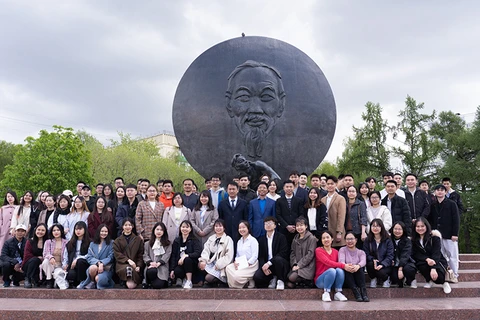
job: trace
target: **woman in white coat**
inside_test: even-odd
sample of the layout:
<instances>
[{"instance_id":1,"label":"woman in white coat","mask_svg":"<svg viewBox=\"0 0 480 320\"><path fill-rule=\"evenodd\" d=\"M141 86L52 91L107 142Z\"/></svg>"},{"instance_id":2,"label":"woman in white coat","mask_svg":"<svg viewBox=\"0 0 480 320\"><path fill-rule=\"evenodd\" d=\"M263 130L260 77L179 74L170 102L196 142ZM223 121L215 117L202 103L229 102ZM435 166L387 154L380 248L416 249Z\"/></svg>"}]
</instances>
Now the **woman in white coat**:
<instances>
[{"instance_id":1,"label":"woman in white coat","mask_svg":"<svg viewBox=\"0 0 480 320\"><path fill-rule=\"evenodd\" d=\"M172 244L175 238L179 233L179 227L182 221L186 220L190 220L191 211L183 205L183 199L181 193L176 192L173 197L172 200L173 205L165 209L162 221L165 224L168 235L168 239Z\"/></svg>"}]
</instances>

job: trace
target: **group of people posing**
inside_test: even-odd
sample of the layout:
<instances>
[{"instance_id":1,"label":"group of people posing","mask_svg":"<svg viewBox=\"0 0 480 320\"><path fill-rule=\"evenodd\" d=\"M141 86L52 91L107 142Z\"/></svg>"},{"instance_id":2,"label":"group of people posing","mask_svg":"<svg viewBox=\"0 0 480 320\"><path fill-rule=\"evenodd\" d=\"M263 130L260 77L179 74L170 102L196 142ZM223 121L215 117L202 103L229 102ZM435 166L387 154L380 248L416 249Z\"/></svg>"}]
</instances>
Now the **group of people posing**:
<instances>
[{"instance_id":1,"label":"group of people posing","mask_svg":"<svg viewBox=\"0 0 480 320\"><path fill-rule=\"evenodd\" d=\"M406 174L406 187L401 186L393 173L383 174L385 190L376 191L376 179L371 177L355 188L352 174L338 177L314 174L310 177L311 187L307 187L308 175L293 172L279 190L281 182L264 175L252 191L248 175L242 174L222 188L220 174L204 181L208 189L198 193L193 179L183 180L183 193L173 193L173 181L160 179L155 186L146 179L124 186L121 178L115 178L115 186L98 184L92 196L90 187L81 181L77 185L77 196L67 189L58 197L43 191L35 202L33 192L27 191L19 202L14 192L7 192L0 216L0 243L2 250L1 259L4 287L18 285L23 278L26 289L44 284L49 288L112 288L116 282L127 288L165 288L170 285L190 289L196 283L205 287L266 288L278 289L316 286L324 290L323 301L331 301L330 290L335 289L334 300L347 301L342 292L344 285L352 290L357 301L369 301L365 283L365 268L371 281L370 287L395 285L416 288L415 273L419 272L426 278L425 288L430 288L434 283L441 284L445 293L452 291L444 276L449 266L458 277L458 243L459 213L462 209L459 195L452 189L448 178L435 188L435 196L417 186L417 176Z\"/></svg>"}]
</instances>

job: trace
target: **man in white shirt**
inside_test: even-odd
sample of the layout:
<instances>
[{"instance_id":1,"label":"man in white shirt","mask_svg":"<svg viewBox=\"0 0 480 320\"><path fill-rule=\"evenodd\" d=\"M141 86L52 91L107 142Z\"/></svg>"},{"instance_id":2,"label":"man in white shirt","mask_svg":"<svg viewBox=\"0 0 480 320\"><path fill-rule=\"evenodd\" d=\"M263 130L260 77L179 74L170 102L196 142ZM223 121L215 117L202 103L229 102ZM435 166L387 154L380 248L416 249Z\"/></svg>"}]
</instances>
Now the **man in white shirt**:
<instances>
[{"instance_id":1,"label":"man in white shirt","mask_svg":"<svg viewBox=\"0 0 480 320\"><path fill-rule=\"evenodd\" d=\"M278 221L273 217L266 217L264 220L264 226L266 234L258 238L259 246L259 254L258 259L260 268L256 271L253 277L257 288L262 288L267 287L271 289L283 290L286 278L289 268L289 248L285 236L278 232L274 232Z\"/></svg>"},{"instance_id":2,"label":"man in white shirt","mask_svg":"<svg viewBox=\"0 0 480 320\"><path fill-rule=\"evenodd\" d=\"M391 172L386 172L382 174L383 180L384 187L386 184L389 180L393 180L395 181L395 185L397 186L397 182L393 179L394 174ZM397 187L396 191L395 192L397 195L405 199L405 192ZM387 194L387 192L385 188L380 191L381 197L383 200Z\"/></svg>"}]
</instances>

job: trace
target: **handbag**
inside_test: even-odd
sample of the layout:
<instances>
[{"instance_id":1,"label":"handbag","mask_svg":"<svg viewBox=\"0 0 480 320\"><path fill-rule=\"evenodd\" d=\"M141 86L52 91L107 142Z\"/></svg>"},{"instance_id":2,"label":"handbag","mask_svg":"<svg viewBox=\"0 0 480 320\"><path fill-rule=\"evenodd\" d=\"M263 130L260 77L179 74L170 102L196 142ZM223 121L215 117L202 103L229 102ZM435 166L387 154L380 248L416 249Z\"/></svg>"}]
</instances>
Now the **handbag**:
<instances>
[{"instance_id":1,"label":"handbag","mask_svg":"<svg viewBox=\"0 0 480 320\"><path fill-rule=\"evenodd\" d=\"M451 283L458 283L458 279L455 275L453 271L450 267L445 267L441 262L440 264L445 271L445 281Z\"/></svg>"}]
</instances>

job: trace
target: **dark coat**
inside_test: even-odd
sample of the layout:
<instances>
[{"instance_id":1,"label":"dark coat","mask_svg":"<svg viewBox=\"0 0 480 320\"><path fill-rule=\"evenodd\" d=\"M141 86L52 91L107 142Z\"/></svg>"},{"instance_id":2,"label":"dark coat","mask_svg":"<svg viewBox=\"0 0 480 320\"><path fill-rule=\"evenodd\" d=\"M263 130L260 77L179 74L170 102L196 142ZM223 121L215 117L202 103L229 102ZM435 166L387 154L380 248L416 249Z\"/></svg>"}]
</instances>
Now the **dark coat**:
<instances>
[{"instance_id":1,"label":"dark coat","mask_svg":"<svg viewBox=\"0 0 480 320\"><path fill-rule=\"evenodd\" d=\"M307 231L303 239L301 239L299 234L295 235L295 237L292 243L290 255L290 267L296 266L295 265L299 267L298 271L298 275L304 279L313 280L315 273L315 252L317 245L317 239L311 232Z\"/></svg>"},{"instance_id":2,"label":"dark coat","mask_svg":"<svg viewBox=\"0 0 480 320\"><path fill-rule=\"evenodd\" d=\"M276 202L270 198L266 197L265 201L266 200L264 212L262 213L260 209L259 198L255 199L250 202L249 207L248 219L251 229L251 235L257 238L265 234L264 223L264 218L270 216L276 217Z\"/></svg>"},{"instance_id":3,"label":"dark coat","mask_svg":"<svg viewBox=\"0 0 480 320\"><path fill-rule=\"evenodd\" d=\"M135 262L136 266L142 268L144 264L143 256L144 252L144 241L139 237L132 233L130 237L130 241L127 245L127 240L123 234L118 237L114 242L113 246L114 254L116 262L116 272L119 277L122 281L127 281L126 274L126 269L129 265L127 261L130 259ZM133 270L133 274L132 278L134 282L138 284L141 282L141 278L140 274Z\"/></svg>"},{"instance_id":4,"label":"dark coat","mask_svg":"<svg viewBox=\"0 0 480 320\"><path fill-rule=\"evenodd\" d=\"M407 189L405 192L406 199L408 203L411 215L411 219L416 219L422 216L427 218L430 212L430 206L427 193L426 193L417 187L413 197Z\"/></svg>"},{"instance_id":5,"label":"dark coat","mask_svg":"<svg viewBox=\"0 0 480 320\"><path fill-rule=\"evenodd\" d=\"M461 198L458 192L451 190L451 192L449 195L448 199L452 200L453 201L457 204L458 210L460 215L465 211Z\"/></svg>"},{"instance_id":6,"label":"dark coat","mask_svg":"<svg viewBox=\"0 0 480 320\"><path fill-rule=\"evenodd\" d=\"M26 242L26 237L23 238L21 242L20 248L18 247L19 241L14 237L9 239L5 242L1 251L0 262L1 265L9 266L13 266L19 263L15 257L18 251L19 255L20 253L20 258L23 259Z\"/></svg>"},{"instance_id":7,"label":"dark coat","mask_svg":"<svg viewBox=\"0 0 480 320\"><path fill-rule=\"evenodd\" d=\"M386 240L381 241L377 248L376 240L370 241L367 238L364 242L363 250L365 251L366 255L367 262L370 262L374 260L378 260L380 264L384 267L388 267L392 266L392 262L394 257L394 249L392 241L390 238L384 239Z\"/></svg>"},{"instance_id":8,"label":"dark coat","mask_svg":"<svg viewBox=\"0 0 480 320\"><path fill-rule=\"evenodd\" d=\"M326 230L328 230L328 218L326 206L322 203L321 202L320 206L316 207L316 216L315 220L316 230L310 230L310 231L319 241L321 238L321 233ZM310 223L308 215L308 209L305 209L305 213L304 216L307 221L307 226L310 226Z\"/></svg>"},{"instance_id":9,"label":"dark coat","mask_svg":"<svg viewBox=\"0 0 480 320\"><path fill-rule=\"evenodd\" d=\"M403 267L408 263L412 262L413 263L414 261L411 256L412 252L412 244L411 240L407 237L404 237L399 240L398 245L395 241L391 241L393 242L394 250L394 266L399 267Z\"/></svg>"},{"instance_id":10,"label":"dark coat","mask_svg":"<svg viewBox=\"0 0 480 320\"><path fill-rule=\"evenodd\" d=\"M452 236L458 236L459 232L459 211L457 206L454 201L447 198L445 198L441 203L437 201L431 205L431 210L430 215L428 219L431 225L432 229L438 229L441 234L443 239L451 239Z\"/></svg>"},{"instance_id":11,"label":"dark coat","mask_svg":"<svg viewBox=\"0 0 480 320\"><path fill-rule=\"evenodd\" d=\"M298 188L294 191L294 196L302 200L302 206L308 203L308 193L310 192L305 189L300 187L296 187ZM280 193L280 196L284 197L285 195L285 193L283 189Z\"/></svg>"},{"instance_id":12,"label":"dark coat","mask_svg":"<svg viewBox=\"0 0 480 320\"><path fill-rule=\"evenodd\" d=\"M250 201L256 198L257 196L256 192L254 190L247 188L249 189L243 190L245 189L239 189L238 196L237 194L238 198L239 198L247 202L247 204L251 202Z\"/></svg>"},{"instance_id":13,"label":"dark coat","mask_svg":"<svg viewBox=\"0 0 480 320\"><path fill-rule=\"evenodd\" d=\"M186 247L185 248L184 252L193 260L195 265L197 263L203 249L199 240L192 235L192 236L188 238L184 244L182 237L177 237L174 241L172 246L172 250L170 260L170 271L173 271L178 265L179 260L181 255L180 251L182 247Z\"/></svg>"},{"instance_id":14,"label":"dark coat","mask_svg":"<svg viewBox=\"0 0 480 320\"><path fill-rule=\"evenodd\" d=\"M436 263L433 267L438 272L445 273L444 267L447 267L447 262L441 251L441 239L437 236L431 235L424 244L424 246L421 245L419 241L414 241L412 244L412 257L415 261L416 267L428 264L427 263L426 260L428 258L433 259ZM442 263L443 267L440 265Z\"/></svg>"},{"instance_id":15,"label":"dark coat","mask_svg":"<svg viewBox=\"0 0 480 320\"><path fill-rule=\"evenodd\" d=\"M412 222L410 211L407 200L395 194L391 201L391 205L392 225L394 225L396 221L402 221L405 223L408 235L411 236ZM388 207L387 203L388 199L388 195L382 199L381 204Z\"/></svg>"},{"instance_id":16,"label":"dark coat","mask_svg":"<svg viewBox=\"0 0 480 320\"><path fill-rule=\"evenodd\" d=\"M287 265L288 264L290 251L288 246L286 237L276 230L273 237L272 248L272 259L276 257L280 257L286 260ZM258 239L259 245L259 254L258 258L259 264L259 269L268 261L268 246L266 234Z\"/></svg>"},{"instance_id":17,"label":"dark coat","mask_svg":"<svg viewBox=\"0 0 480 320\"><path fill-rule=\"evenodd\" d=\"M349 219L350 219L352 227L352 231L357 235L360 235L362 230L362 225L367 226L368 223L366 211L366 206L365 202L361 201L357 198L353 204L352 205L350 210L348 210L349 203L348 205L348 199L347 201L347 214Z\"/></svg>"},{"instance_id":18,"label":"dark coat","mask_svg":"<svg viewBox=\"0 0 480 320\"><path fill-rule=\"evenodd\" d=\"M123 231L121 225L122 227L123 220L128 217L132 218L134 221L134 225L135 223L135 219L136 211L138 204L138 200L136 197L131 206L129 201L128 200L123 204L118 206L115 217L117 228L118 226L117 235L121 235L122 231ZM136 234L136 231L135 226L132 232Z\"/></svg>"},{"instance_id":19,"label":"dark coat","mask_svg":"<svg viewBox=\"0 0 480 320\"><path fill-rule=\"evenodd\" d=\"M304 215L304 209L303 207L304 203L302 199L295 196L292 197L291 204L291 208L288 207L288 202L284 194L276 201L276 213L278 222L280 226L279 231L283 233L289 233L286 229L287 225L295 225L295 220L299 217Z\"/></svg>"},{"instance_id":20,"label":"dark coat","mask_svg":"<svg viewBox=\"0 0 480 320\"><path fill-rule=\"evenodd\" d=\"M76 242L71 250L68 250L68 245L67 243L68 262L68 268L69 270L71 266L73 261L74 261L76 252ZM88 242L84 248L83 244L87 241L84 240L86 239L82 240L82 245L80 249L80 254L81 256L85 256L88 254L89 244Z\"/></svg>"},{"instance_id":21,"label":"dark coat","mask_svg":"<svg viewBox=\"0 0 480 320\"><path fill-rule=\"evenodd\" d=\"M248 206L247 202L243 200L239 197L237 197L235 208L232 209L230 201L230 198L221 201L218 207L219 218L224 220L226 228L225 229L226 234L230 236L236 244L239 238L238 230L238 226L241 220L248 220Z\"/></svg>"}]
</instances>

